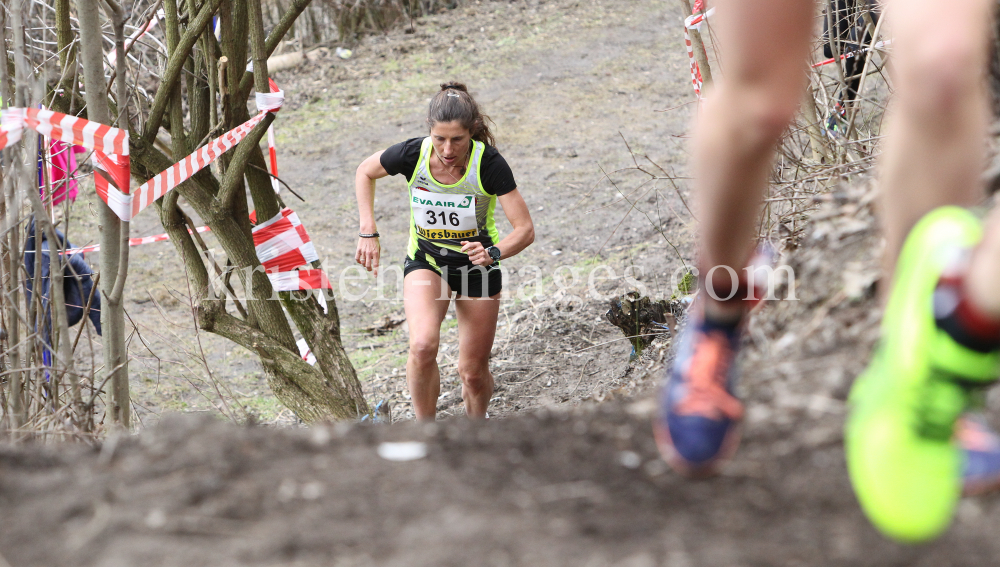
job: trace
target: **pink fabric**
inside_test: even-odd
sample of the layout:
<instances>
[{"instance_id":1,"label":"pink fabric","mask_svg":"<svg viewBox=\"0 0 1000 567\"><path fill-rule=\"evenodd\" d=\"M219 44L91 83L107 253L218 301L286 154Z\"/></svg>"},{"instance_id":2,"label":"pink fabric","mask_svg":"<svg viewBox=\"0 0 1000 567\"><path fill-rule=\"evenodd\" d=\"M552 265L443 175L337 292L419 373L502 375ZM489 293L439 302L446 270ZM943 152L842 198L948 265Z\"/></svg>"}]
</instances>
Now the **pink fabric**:
<instances>
[{"instance_id":1,"label":"pink fabric","mask_svg":"<svg viewBox=\"0 0 1000 567\"><path fill-rule=\"evenodd\" d=\"M85 148L64 143L60 141L52 141L50 145L51 166L50 181L53 192L52 204L57 206L68 197L71 203L76 200L78 193L77 181L71 177L76 170L77 166L75 157L76 153L86 152ZM44 188L41 189L43 201L48 199L44 192Z\"/></svg>"}]
</instances>

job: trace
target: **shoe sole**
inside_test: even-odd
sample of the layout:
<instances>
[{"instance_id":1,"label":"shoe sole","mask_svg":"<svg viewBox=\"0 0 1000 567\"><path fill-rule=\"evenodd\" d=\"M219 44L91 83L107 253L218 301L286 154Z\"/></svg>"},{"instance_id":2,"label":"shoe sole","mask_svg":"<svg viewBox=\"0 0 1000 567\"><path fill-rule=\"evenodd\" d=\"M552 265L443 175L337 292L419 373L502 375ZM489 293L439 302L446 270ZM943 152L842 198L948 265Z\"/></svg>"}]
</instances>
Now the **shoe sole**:
<instances>
[{"instance_id":1,"label":"shoe sole","mask_svg":"<svg viewBox=\"0 0 1000 567\"><path fill-rule=\"evenodd\" d=\"M962 458L960 450L950 439L936 440L919 436L913 426L913 409L929 376L929 349L920 347L930 344L936 330L930 300L946 260L945 253L954 246L972 246L980 239L980 222L966 210L955 207L944 207L930 213L916 225L907 239L898 261L896 279L883 321L883 343L877 356L852 388L851 397L853 407L845 428L845 452L850 478L861 507L874 525L887 536L903 542L926 541L942 533L949 525L962 488Z\"/></svg>"},{"instance_id":2,"label":"shoe sole","mask_svg":"<svg viewBox=\"0 0 1000 567\"><path fill-rule=\"evenodd\" d=\"M674 446L667 426L663 425L659 417L653 417L652 422L652 428L655 442L662 458L675 472L689 479L702 479L717 476L721 465L732 457L737 450L741 440L742 422L735 422L724 437L718 453L715 457L706 462L695 465L681 456Z\"/></svg>"}]
</instances>

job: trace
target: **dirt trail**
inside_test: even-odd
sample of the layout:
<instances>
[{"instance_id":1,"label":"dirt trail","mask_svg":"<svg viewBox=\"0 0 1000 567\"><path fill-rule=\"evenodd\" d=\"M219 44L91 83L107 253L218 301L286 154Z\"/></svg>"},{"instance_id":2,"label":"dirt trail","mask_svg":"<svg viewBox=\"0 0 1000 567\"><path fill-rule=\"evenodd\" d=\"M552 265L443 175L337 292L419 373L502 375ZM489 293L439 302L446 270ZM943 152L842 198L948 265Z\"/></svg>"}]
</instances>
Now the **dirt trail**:
<instances>
[{"instance_id":1,"label":"dirt trail","mask_svg":"<svg viewBox=\"0 0 1000 567\"><path fill-rule=\"evenodd\" d=\"M683 140L691 110L691 101L678 7L645 0L487 2L421 21L412 35L399 30L363 41L349 61L327 57L276 77L290 95L277 123L281 174L308 202L284 196L301 216L333 277L352 264L357 220L351 185L355 166L366 156L404 138L422 135L426 101L443 79L465 80L497 123L501 150L510 162L539 229L536 244L508 264L515 271L534 264L545 269L545 296L505 302L493 362L498 388L487 424L461 420L454 367L455 321L444 324L442 421L430 426L345 424L311 429L231 426L205 416L169 417L136 437L109 440L100 447L0 447L0 565L205 565L445 565L643 567L786 565L958 566L995 565L999 556L1000 501L995 497L962 500L953 529L932 545L905 548L885 541L863 520L846 479L841 436L846 394L877 336L878 310L873 296L878 250L867 187L831 199L814 215L811 228L782 253L798 275L797 300L768 304L750 326L742 391L748 403L743 447L720 478L702 482L682 481L657 458L648 427L652 392L667 354L659 341L636 366L626 365L629 347L602 318L605 302L588 298L586 276L596 264L644 269L638 281L656 295L670 295L669 277L681 264L668 239L689 262L693 249L684 182L648 184L642 172L617 173L617 188L601 175L633 164L622 139L679 178L684 176ZM183 300L186 287L169 244L135 249L130 312L155 359L134 339L134 386L147 426L166 409L210 409L214 401ZM354 302L337 295L349 348L371 399L390 399L396 418L405 422L408 410L402 372L406 343L405 327L382 334L367 329L401 313L401 304L369 294ZM238 401L273 423L292 422L273 402L254 358L215 337L201 336L208 366ZM401 263L407 226L402 180L381 182L377 206L387 263ZM383 441L425 442L427 456L407 463L386 460L377 453ZM584 279L559 291L552 271L579 269ZM97 232L87 212L78 221L78 241ZM150 215L135 222L136 236L159 232ZM626 290L619 278L594 284L603 293ZM516 292L524 283L514 276L506 289Z\"/></svg>"},{"instance_id":2,"label":"dirt trail","mask_svg":"<svg viewBox=\"0 0 1000 567\"><path fill-rule=\"evenodd\" d=\"M888 544L866 523L850 494L839 445L796 447L779 452L774 441L751 435L725 476L705 482L686 481L669 472L656 455L648 425L648 402L626 404L609 403L570 411L546 410L478 425L459 418L423 427L413 424L384 427L349 425L308 430L240 428L190 416L168 419L140 437L105 444L103 449L0 450L0 550L12 566L72 565L113 567L138 565L199 566L620 566L624 567L858 565L910 567L996 565L996 499L963 502L954 530L938 542L917 548ZM426 458L394 463L377 456L385 441L425 443Z\"/></svg>"}]
</instances>

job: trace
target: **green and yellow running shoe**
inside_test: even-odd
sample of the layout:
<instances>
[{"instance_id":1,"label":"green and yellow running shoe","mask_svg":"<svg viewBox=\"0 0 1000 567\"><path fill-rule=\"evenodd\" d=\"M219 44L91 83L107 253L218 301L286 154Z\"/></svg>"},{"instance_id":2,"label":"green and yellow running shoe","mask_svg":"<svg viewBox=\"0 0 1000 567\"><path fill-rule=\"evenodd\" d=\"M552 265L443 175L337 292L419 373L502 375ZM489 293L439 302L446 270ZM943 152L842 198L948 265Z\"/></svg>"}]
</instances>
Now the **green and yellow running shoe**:
<instances>
[{"instance_id":1,"label":"green and yellow running shoe","mask_svg":"<svg viewBox=\"0 0 1000 567\"><path fill-rule=\"evenodd\" d=\"M933 293L944 268L956 254L981 240L981 222L968 211L957 207L944 207L927 214L912 230L899 257L892 291L883 320L881 342L867 370L857 379L849 398L852 408L845 427L845 449L849 474L860 504L871 522L888 537L905 542L921 542L937 536L948 527L962 489L963 455L953 438L956 421L965 410L976 390L996 380L1000 358L997 353L983 353L964 348L936 326L933 309Z\"/></svg>"}]
</instances>

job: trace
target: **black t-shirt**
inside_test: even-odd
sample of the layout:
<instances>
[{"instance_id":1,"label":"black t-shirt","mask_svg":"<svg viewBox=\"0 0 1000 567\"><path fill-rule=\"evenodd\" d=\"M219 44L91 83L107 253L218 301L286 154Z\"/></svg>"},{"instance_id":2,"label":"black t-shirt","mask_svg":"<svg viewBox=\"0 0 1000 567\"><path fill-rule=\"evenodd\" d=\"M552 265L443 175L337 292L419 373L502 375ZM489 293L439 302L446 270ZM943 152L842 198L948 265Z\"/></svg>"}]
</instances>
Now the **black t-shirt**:
<instances>
[{"instance_id":1,"label":"black t-shirt","mask_svg":"<svg viewBox=\"0 0 1000 567\"><path fill-rule=\"evenodd\" d=\"M487 193L498 196L506 194L517 188L513 174L508 164L495 147L486 145L480 164L480 175L483 188ZM380 163L389 175L401 174L410 179L418 163L421 145L424 137L410 139L392 146L385 150L380 157Z\"/></svg>"}]
</instances>

